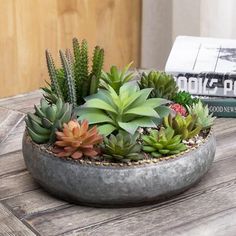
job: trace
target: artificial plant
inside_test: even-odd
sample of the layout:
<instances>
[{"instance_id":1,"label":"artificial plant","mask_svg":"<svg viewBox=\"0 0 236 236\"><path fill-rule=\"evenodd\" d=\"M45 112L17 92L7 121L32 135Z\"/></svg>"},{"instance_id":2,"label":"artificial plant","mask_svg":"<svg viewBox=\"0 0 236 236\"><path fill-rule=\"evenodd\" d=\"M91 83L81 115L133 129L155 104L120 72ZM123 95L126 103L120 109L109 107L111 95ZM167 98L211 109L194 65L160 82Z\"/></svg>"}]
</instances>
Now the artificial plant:
<instances>
[{"instance_id":1,"label":"artificial plant","mask_svg":"<svg viewBox=\"0 0 236 236\"><path fill-rule=\"evenodd\" d=\"M109 84L107 90L103 89L99 90L98 93L86 98L86 102L84 105L80 106L78 112L79 120L87 119L91 125L97 125L100 133L106 136L113 132L117 132L120 130L124 130L130 134L134 134L139 127L156 127L157 124L154 121L161 117L165 114L166 110L164 109L154 110L165 104L169 101L161 98L154 98L148 99L149 94L151 93L152 89L149 88L140 90L138 86L135 81L124 84L120 87L118 94Z\"/></svg>"},{"instance_id":2,"label":"artificial plant","mask_svg":"<svg viewBox=\"0 0 236 236\"><path fill-rule=\"evenodd\" d=\"M171 100L176 94L178 89L177 85L174 79L171 75L166 74L165 72L155 71L154 70L148 73L143 72L140 79L139 84L140 89L150 88L154 88L153 89L149 96L151 98L163 98Z\"/></svg>"},{"instance_id":3,"label":"artificial plant","mask_svg":"<svg viewBox=\"0 0 236 236\"><path fill-rule=\"evenodd\" d=\"M36 104L34 107L36 112L32 113L30 111L27 115L25 120L26 124L26 128L30 137L31 137L34 142L40 144L50 142L48 143L53 143L55 140L55 131L63 127L63 123L66 123L71 119L72 115L72 107L69 103L65 103L59 98L56 103L57 104L48 104L46 100L42 98L40 102L40 105L36 106Z\"/></svg>"},{"instance_id":4,"label":"artificial plant","mask_svg":"<svg viewBox=\"0 0 236 236\"><path fill-rule=\"evenodd\" d=\"M150 153L153 157L158 158L164 155L170 155L177 154L187 149L186 145L182 143L181 135L176 135L174 130L170 127L166 128L161 128L161 130L160 131L156 130L152 130L149 135L144 135L142 138L143 142L143 146L142 148L144 152Z\"/></svg>"},{"instance_id":5,"label":"artificial plant","mask_svg":"<svg viewBox=\"0 0 236 236\"><path fill-rule=\"evenodd\" d=\"M89 69L88 45L86 40L82 40L81 45L75 37L73 40L73 55L69 49L64 52L60 49L60 56L62 67L60 68L56 68L54 61L51 55L47 49L46 52L46 58L50 81L49 87L42 88L45 93L44 95L47 100L52 103L56 102L57 98L61 98L64 102L70 102L74 107L80 105L84 103L84 97L96 93L98 89L100 81L104 58L104 50L97 46L94 49L91 70Z\"/></svg>"}]
</instances>

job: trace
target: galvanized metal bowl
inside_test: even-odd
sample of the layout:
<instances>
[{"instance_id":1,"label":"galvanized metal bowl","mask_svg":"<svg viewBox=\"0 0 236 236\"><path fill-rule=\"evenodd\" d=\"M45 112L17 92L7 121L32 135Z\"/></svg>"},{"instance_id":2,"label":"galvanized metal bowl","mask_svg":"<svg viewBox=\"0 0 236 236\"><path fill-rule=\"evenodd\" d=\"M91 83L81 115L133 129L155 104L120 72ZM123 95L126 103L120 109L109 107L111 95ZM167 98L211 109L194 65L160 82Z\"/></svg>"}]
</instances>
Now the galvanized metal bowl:
<instances>
[{"instance_id":1,"label":"galvanized metal bowl","mask_svg":"<svg viewBox=\"0 0 236 236\"><path fill-rule=\"evenodd\" d=\"M214 136L211 131L208 136L202 144L198 147L175 157L160 161L127 166L115 166L111 165L107 166L97 163L85 162L81 163L70 160L59 158L50 153L45 150L41 149L39 145L34 144L25 132L23 140L23 154L26 166L34 179L48 191L54 195L67 201L88 205L105 206L128 206L137 205L159 201L161 199L169 197L180 193L186 190L199 181L208 170L215 156L216 145Z\"/></svg>"}]
</instances>

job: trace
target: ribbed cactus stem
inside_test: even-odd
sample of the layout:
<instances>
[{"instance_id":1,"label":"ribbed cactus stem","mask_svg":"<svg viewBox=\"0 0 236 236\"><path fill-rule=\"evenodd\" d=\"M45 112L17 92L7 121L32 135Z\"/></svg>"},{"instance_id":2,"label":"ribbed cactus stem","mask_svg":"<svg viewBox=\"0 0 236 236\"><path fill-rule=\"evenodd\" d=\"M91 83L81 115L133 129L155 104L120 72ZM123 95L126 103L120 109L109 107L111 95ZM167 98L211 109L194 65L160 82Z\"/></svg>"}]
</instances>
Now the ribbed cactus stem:
<instances>
[{"instance_id":1,"label":"ribbed cactus stem","mask_svg":"<svg viewBox=\"0 0 236 236\"><path fill-rule=\"evenodd\" d=\"M56 93L56 94L58 97L63 99L63 96L59 85L57 79L57 73L53 59L51 55L48 51L48 50L45 51L46 57L46 59L48 71L51 82L51 86L52 88Z\"/></svg>"},{"instance_id":2,"label":"ribbed cactus stem","mask_svg":"<svg viewBox=\"0 0 236 236\"><path fill-rule=\"evenodd\" d=\"M61 61L65 74L66 83L68 91L68 97L69 103L73 105L74 108L77 104L76 92L75 88L74 75L72 69L72 67L68 61L64 53L60 50L60 55Z\"/></svg>"},{"instance_id":3,"label":"ribbed cactus stem","mask_svg":"<svg viewBox=\"0 0 236 236\"><path fill-rule=\"evenodd\" d=\"M95 49L94 49L92 70L90 75L90 79L92 79L90 85L90 94L93 94L97 92L101 75L102 67L103 67L104 57L104 51L102 48L101 50L99 46L96 46ZM94 81L94 76L96 79L96 81Z\"/></svg>"}]
</instances>

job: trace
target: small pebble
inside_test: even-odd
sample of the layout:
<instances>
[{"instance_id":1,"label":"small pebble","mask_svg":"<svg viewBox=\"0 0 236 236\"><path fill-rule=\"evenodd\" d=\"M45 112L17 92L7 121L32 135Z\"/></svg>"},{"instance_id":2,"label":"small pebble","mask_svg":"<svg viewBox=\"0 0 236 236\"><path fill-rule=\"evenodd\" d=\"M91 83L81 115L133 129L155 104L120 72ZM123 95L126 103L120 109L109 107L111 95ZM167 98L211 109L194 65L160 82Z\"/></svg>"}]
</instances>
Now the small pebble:
<instances>
[{"instance_id":1,"label":"small pebble","mask_svg":"<svg viewBox=\"0 0 236 236\"><path fill-rule=\"evenodd\" d=\"M192 145L195 144L194 140L193 139L189 139L188 143Z\"/></svg>"}]
</instances>

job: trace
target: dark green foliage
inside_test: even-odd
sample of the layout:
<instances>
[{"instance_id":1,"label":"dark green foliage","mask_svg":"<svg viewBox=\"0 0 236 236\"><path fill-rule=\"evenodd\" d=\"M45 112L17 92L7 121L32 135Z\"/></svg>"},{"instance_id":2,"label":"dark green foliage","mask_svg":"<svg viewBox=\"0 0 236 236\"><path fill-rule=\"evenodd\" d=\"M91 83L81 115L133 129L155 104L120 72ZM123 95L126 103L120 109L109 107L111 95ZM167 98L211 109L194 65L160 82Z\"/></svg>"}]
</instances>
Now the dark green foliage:
<instances>
[{"instance_id":1,"label":"dark green foliage","mask_svg":"<svg viewBox=\"0 0 236 236\"><path fill-rule=\"evenodd\" d=\"M104 50L97 46L95 47L92 62L92 67L90 73L89 70L88 45L86 40L82 40L81 45L75 37L73 40L73 55L69 49L67 49L64 54L61 50L60 55L61 60L62 68L56 68L50 53L46 50L46 56L48 69L51 83L50 84L50 88L43 88L44 92L45 92L44 97L51 103L55 103L57 98L61 98L65 101L71 103L74 107L80 105L84 103L84 98L89 95L96 93L98 88L102 70L104 58Z\"/></svg>"},{"instance_id":2,"label":"dark green foliage","mask_svg":"<svg viewBox=\"0 0 236 236\"><path fill-rule=\"evenodd\" d=\"M177 86L176 82L171 75L166 74L165 72L156 71L152 71L147 74L143 71L139 84L140 89L150 88L154 88L149 96L151 98L164 98L170 100L175 96L178 90L178 86Z\"/></svg>"},{"instance_id":3,"label":"dark green foliage","mask_svg":"<svg viewBox=\"0 0 236 236\"><path fill-rule=\"evenodd\" d=\"M102 147L103 156L108 159L119 162L137 161L143 158L140 154L141 148L141 146L136 142L136 138L127 133L123 132L124 133L120 133L115 136L112 133L109 137L109 138L105 137L104 140Z\"/></svg>"},{"instance_id":4,"label":"dark green foliage","mask_svg":"<svg viewBox=\"0 0 236 236\"><path fill-rule=\"evenodd\" d=\"M158 158L164 155L172 155L177 154L185 150L186 150L186 146L182 143L181 135L175 135L175 134L174 130L170 127L166 128L161 128L161 130L160 131L156 130L152 130L150 134L149 135L145 135L142 137L143 143L143 151L150 153L152 156Z\"/></svg>"},{"instance_id":5,"label":"dark green foliage","mask_svg":"<svg viewBox=\"0 0 236 236\"><path fill-rule=\"evenodd\" d=\"M172 101L175 101L173 102L183 105L186 109L188 106L192 106L194 104L198 103L199 99L197 98L193 98L191 94L188 92L183 91L179 91L172 99Z\"/></svg>"}]
</instances>

